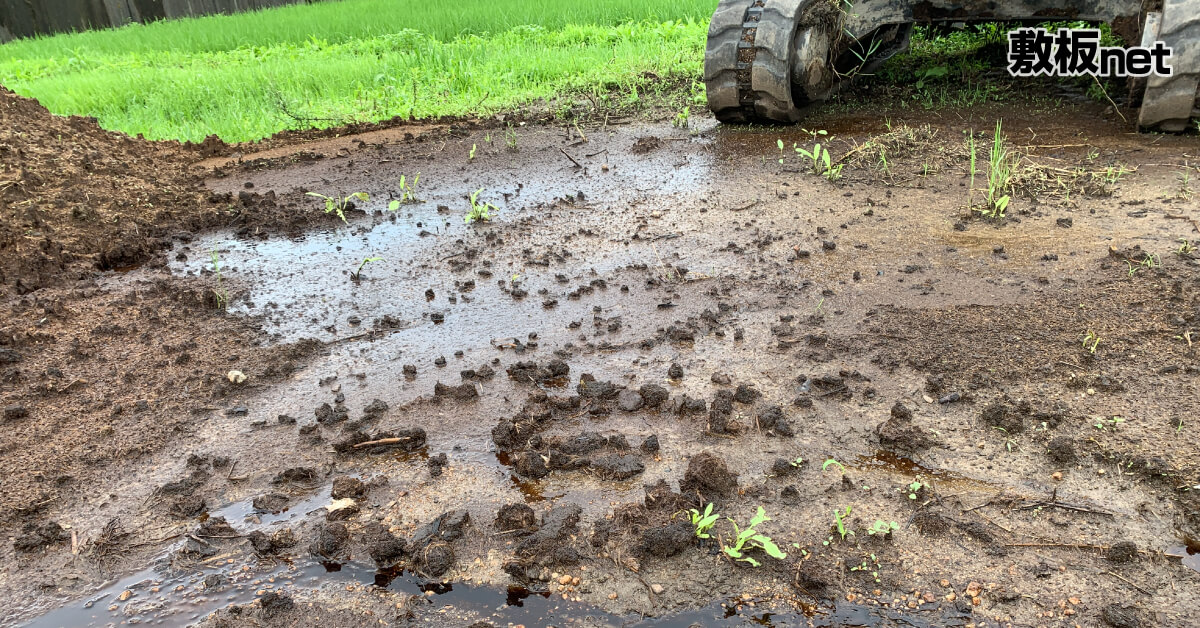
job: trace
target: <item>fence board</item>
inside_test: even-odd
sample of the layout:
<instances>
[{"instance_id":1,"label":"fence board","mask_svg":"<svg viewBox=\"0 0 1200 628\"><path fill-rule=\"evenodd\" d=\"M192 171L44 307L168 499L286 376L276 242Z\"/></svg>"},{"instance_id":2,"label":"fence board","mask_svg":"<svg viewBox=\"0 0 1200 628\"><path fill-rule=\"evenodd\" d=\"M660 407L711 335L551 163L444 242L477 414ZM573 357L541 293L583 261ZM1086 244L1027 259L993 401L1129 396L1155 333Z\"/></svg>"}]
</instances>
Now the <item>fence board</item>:
<instances>
[{"instance_id":1,"label":"fence board","mask_svg":"<svg viewBox=\"0 0 1200 628\"><path fill-rule=\"evenodd\" d=\"M226 14L316 0L0 0L0 43L16 38L36 35L114 27L134 22L150 22L160 19L221 13Z\"/></svg>"}]
</instances>

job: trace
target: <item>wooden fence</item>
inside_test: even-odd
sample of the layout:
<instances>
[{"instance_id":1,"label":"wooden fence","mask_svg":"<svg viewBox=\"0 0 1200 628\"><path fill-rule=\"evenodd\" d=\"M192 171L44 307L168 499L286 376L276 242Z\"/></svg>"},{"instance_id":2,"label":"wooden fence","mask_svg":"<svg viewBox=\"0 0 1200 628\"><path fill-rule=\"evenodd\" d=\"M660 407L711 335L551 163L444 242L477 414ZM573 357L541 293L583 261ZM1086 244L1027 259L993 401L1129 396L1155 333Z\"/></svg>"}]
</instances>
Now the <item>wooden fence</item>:
<instances>
[{"instance_id":1,"label":"wooden fence","mask_svg":"<svg viewBox=\"0 0 1200 628\"><path fill-rule=\"evenodd\" d=\"M226 14L316 0L0 0L0 43L16 38L45 34L105 28L136 22L148 23L156 20L221 13Z\"/></svg>"}]
</instances>

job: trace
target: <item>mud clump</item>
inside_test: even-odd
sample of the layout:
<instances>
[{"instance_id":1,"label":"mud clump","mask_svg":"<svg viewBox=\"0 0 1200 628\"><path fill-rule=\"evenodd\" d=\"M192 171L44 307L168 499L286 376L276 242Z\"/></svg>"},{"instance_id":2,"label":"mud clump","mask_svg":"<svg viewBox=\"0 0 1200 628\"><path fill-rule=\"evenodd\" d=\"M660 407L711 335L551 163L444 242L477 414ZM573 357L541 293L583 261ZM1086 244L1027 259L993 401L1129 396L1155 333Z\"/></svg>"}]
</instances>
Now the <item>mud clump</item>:
<instances>
[{"instance_id":1,"label":"mud clump","mask_svg":"<svg viewBox=\"0 0 1200 628\"><path fill-rule=\"evenodd\" d=\"M1064 436L1059 436L1052 439L1047 446L1047 453L1051 460L1058 464L1065 465L1074 464L1077 460L1077 455L1074 441L1070 437Z\"/></svg>"},{"instance_id":2,"label":"mud clump","mask_svg":"<svg viewBox=\"0 0 1200 628\"><path fill-rule=\"evenodd\" d=\"M246 537L250 542L256 554L263 556L270 556L281 552L295 545L296 541L294 534L290 528L283 528L269 536L261 530L252 531Z\"/></svg>"},{"instance_id":3,"label":"mud clump","mask_svg":"<svg viewBox=\"0 0 1200 628\"><path fill-rule=\"evenodd\" d=\"M631 455L619 455L615 454L598 457L591 461L590 468L601 478L613 480L624 480L643 473L645 469L644 463L636 457Z\"/></svg>"},{"instance_id":4,"label":"mud clump","mask_svg":"<svg viewBox=\"0 0 1200 628\"><path fill-rule=\"evenodd\" d=\"M707 430L714 434L730 434L738 432L740 427L733 419L733 403L735 396L733 392L728 390L718 390L709 408L709 414Z\"/></svg>"},{"instance_id":5,"label":"mud clump","mask_svg":"<svg viewBox=\"0 0 1200 628\"><path fill-rule=\"evenodd\" d=\"M539 366L536 362L530 361L519 362L506 369L508 376L514 380L523 383L546 384L564 383L570 371L569 365L561 360L552 360L544 366Z\"/></svg>"},{"instance_id":6,"label":"mud clump","mask_svg":"<svg viewBox=\"0 0 1200 628\"><path fill-rule=\"evenodd\" d=\"M320 523L315 539L308 548L311 554L327 559L334 559L349 541L349 532L344 524L333 522Z\"/></svg>"},{"instance_id":7,"label":"mud clump","mask_svg":"<svg viewBox=\"0 0 1200 628\"><path fill-rule=\"evenodd\" d=\"M625 412L635 412L640 409L646 404L640 392L628 389L620 391L617 397L617 402L618 408Z\"/></svg>"},{"instance_id":8,"label":"mud clump","mask_svg":"<svg viewBox=\"0 0 1200 628\"><path fill-rule=\"evenodd\" d=\"M393 565L404 557L408 552L408 546L407 542L391 533L386 526L377 522L367 523L363 530L361 542L367 549L370 556L377 566L382 568Z\"/></svg>"},{"instance_id":9,"label":"mud clump","mask_svg":"<svg viewBox=\"0 0 1200 628\"><path fill-rule=\"evenodd\" d=\"M644 554L662 558L678 555L690 546L694 538L694 531L690 523L685 521L679 521L663 527L652 527L643 531L639 548Z\"/></svg>"},{"instance_id":10,"label":"mud clump","mask_svg":"<svg viewBox=\"0 0 1200 628\"><path fill-rule=\"evenodd\" d=\"M660 451L660 444L657 435L652 434L644 439L639 448L644 453L652 455Z\"/></svg>"},{"instance_id":11,"label":"mud clump","mask_svg":"<svg viewBox=\"0 0 1200 628\"><path fill-rule=\"evenodd\" d=\"M714 502L737 491L738 484L738 475L730 471L723 459L709 452L702 452L690 460L680 485L681 494L686 495L698 494L703 502Z\"/></svg>"},{"instance_id":12,"label":"mud clump","mask_svg":"<svg viewBox=\"0 0 1200 628\"><path fill-rule=\"evenodd\" d=\"M1112 603L1105 606L1101 612L1101 617L1107 625L1113 628L1140 628L1150 625L1146 620L1145 614L1139 607L1117 603Z\"/></svg>"},{"instance_id":13,"label":"mud clump","mask_svg":"<svg viewBox=\"0 0 1200 628\"><path fill-rule=\"evenodd\" d=\"M186 519L198 516L206 510L206 504L203 498L198 495L190 495L180 497L173 501L170 506L168 511L171 516L180 519Z\"/></svg>"},{"instance_id":14,"label":"mud clump","mask_svg":"<svg viewBox=\"0 0 1200 628\"><path fill-rule=\"evenodd\" d=\"M447 385L437 382L434 388L434 394L435 398L449 398L462 401L478 398L478 391L476 387L473 383L464 383L457 385Z\"/></svg>"},{"instance_id":15,"label":"mud clump","mask_svg":"<svg viewBox=\"0 0 1200 628\"><path fill-rule=\"evenodd\" d=\"M980 416L980 420L990 427L998 428L1010 435L1019 434L1025 430L1025 421L1032 413L1031 404L1027 401L1020 401L1014 402L1007 399L994 402L985 408Z\"/></svg>"},{"instance_id":16,"label":"mud clump","mask_svg":"<svg viewBox=\"0 0 1200 628\"><path fill-rule=\"evenodd\" d=\"M787 419L786 415L780 406L775 405L766 407L758 413L757 420L758 427L762 430L769 436L793 437L795 434L795 429L791 421Z\"/></svg>"},{"instance_id":17,"label":"mud clump","mask_svg":"<svg viewBox=\"0 0 1200 628\"><path fill-rule=\"evenodd\" d=\"M514 465L516 472L521 476L533 479L540 479L546 477L550 472L545 460L540 453L532 451L526 451L517 456Z\"/></svg>"},{"instance_id":18,"label":"mud clump","mask_svg":"<svg viewBox=\"0 0 1200 628\"><path fill-rule=\"evenodd\" d=\"M278 486L293 484L302 485L310 485L318 483L320 478L318 471L314 468L310 467L293 467L280 472L275 477L271 483Z\"/></svg>"},{"instance_id":19,"label":"mud clump","mask_svg":"<svg viewBox=\"0 0 1200 628\"><path fill-rule=\"evenodd\" d=\"M495 528L502 532L525 531L532 532L537 524L535 511L525 503L511 503L503 506L498 510L494 524Z\"/></svg>"},{"instance_id":20,"label":"mud clump","mask_svg":"<svg viewBox=\"0 0 1200 628\"><path fill-rule=\"evenodd\" d=\"M70 541L70 534L56 522L52 521L40 524L27 523L13 541L13 548L19 552L30 553L35 552L47 547Z\"/></svg>"},{"instance_id":21,"label":"mud clump","mask_svg":"<svg viewBox=\"0 0 1200 628\"><path fill-rule=\"evenodd\" d=\"M349 419L349 411L341 402L334 405L327 403L323 403L314 410L315 417L318 423L328 425L332 425L344 422Z\"/></svg>"},{"instance_id":22,"label":"mud clump","mask_svg":"<svg viewBox=\"0 0 1200 628\"><path fill-rule=\"evenodd\" d=\"M432 543L416 553L418 568L421 572L429 576L440 577L452 568L456 560L456 556L452 547L446 543Z\"/></svg>"},{"instance_id":23,"label":"mud clump","mask_svg":"<svg viewBox=\"0 0 1200 628\"><path fill-rule=\"evenodd\" d=\"M415 551L433 542L451 542L463 536L465 526L471 521L468 511L459 509L445 512L427 524L415 531L410 544Z\"/></svg>"},{"instance_id":24,"label":"mud clump","mask_svg":"<svg viewBox=\"0 0 1200 628\"><path fill-rule=\"evenodd\" d=\"M14 421L28 416L28 409L22 404L11 404L3 408L3 421Z\"/></svg>"},{"instance_id":25,"label":"mud clump","mask_svg":"<svg viewBox=\"0 0 1200 628\"><path fill-rule=\"evenodd\" d=\"M733 400L739 403L746 404L754 403L758 399L762 397L762 393L753 387L753 385L743 384L739 384L733 396Z\"/></svg>"},{"instance_id":26,"label":"mud clump","mask_svg":"<svg viewBox=\"0 0 1200 628\"><path fill-rule=\"evenodd\" d=\"M572 538L577 534L582 508L577 504L569 503L556 506L544 515L540 526L537 531L520 541L516 546L514 558L504 565L504 570L516 579L527 580L536 579L542 569L551 565L573 565L578 563L581 557L577 550L571 546Z\"/></svg>"},{"instance_id":27,"label":"mud clump","mask_svg":"<svg viewBox=\"0 0 1200 628\"><path fill-rule=\"evenodd\" d=\"M210 539L230 539L237 538L238 534L234 528L229 524L225 518L219 517L211 517L199 525L195 532L195 536Z\"/></svg>"},{"instance_id":28,"label":"mud clump","mask_svg":"<svg viewBox=\"0 0 1200 628\"><path fill-rule=\"evenodd\" d=\"M686 394L683 394L672 398L667 405L667 411L672 414L688 415L689 414L701 414L707 411L707 402L701 398L693 398Z\"/></svg>"},{"instance_id":29,"label":"mud clump","mask_svg":"<svg viewBox=\"0 0 1200 628\"><path fill-rule=\"evenodd\" d=\"M263 513L276 513L281 512L288 507L290 500L289 496L279 493L273 492L257 496L252 501L252 506L255 511Z\"/></svg>"},{"instance_id":30,"label":"mud clump","mask_svg":"<svg viewBox=\"0 0 1200 628\"><path fill-rule=\"evenodd\" d=\"M431 456L426 463L431 477L438 477L442 475L444 468L448 466L448 456L444 451L435 456Z\"/></svg>"},{"instance_id":31,"label":"mud clump","mask_svg":"<svg viewBox=\"0 0 1200 628\"><path fill-rule=\"evenodd\" d=\"M272 620L291 611L295 606L294 602L290 596L285 593L274 591L266 591L259 599L262 617L267 620Z\"/></svg>"},{"instance_id":32,"label":"mud clump","mask_svg":"<svg viewBox=\"0 0 1200 628\"><path fill-rule=\"evenodd\" d=\"M1138 549L1136 544L1130 541L1120 541L1113 544L1104 554L1105 559L1111 562L1120 564L1132 562L1138 557Z\"/></svg>"},{"instance_id":33,"label":"mud clump","mask_svg":"<svg viewBox=\"0 0 1200 628\"><path fill-rule=\"evenodd\" d=\"M923 509L914 514L912 520L913 525L923 534L935 537L943 535L952 528L952 522L939 513L929 509Z\"/></svg>"},{"instance_id":34,"label":"mud clump","mask_svg":"<svg viewBox=\"0 0 1200 628\"><path fill-rule=\"evenodd\" d=\"M911 453L923 450L931 446L935 442L923 428L913 425L912 420L913 416L911 411L898 400L891 409L889 419L876 426L875 431L882 447L905 453Z\"/></svg>"},{"instance_id":35,"label":"mud clump","mask_svg":"<svg viewBox=\"0 0 1200 628\"><path fill-rule=\"evenodd\" d=\"M662 406L669 398L669 393L665 387L657 384L644 384L638 391L644 401L646 407L652 409L656 409Z\"/></svg>"},{"instance_id":36,"label":"mud clump","mask_svg":"<svg viewBox=\"0 0 1200 628\"><path fill-rule=\"evenodd\" d=\"M366 495L367 491L367 486L358 478L347 476L341 476L334 479L332 486L331 495L333 499L360 498Z\"/></svg>"},{"instance_id":37,"label":"mud clump","mask_svg":"<svg viewBox=\"0 0 1200 628\"><path fill-rule=\"evenodd\" d=\"M664 511L672 513L677 512L686 506L687 499L679 493L672 490L666 480L660 479L655 484L643 486L645 496L643 502L646 508L651 511Z\"/></svg>"},{"instance_id":38,"label":"mud clump","mask_svg":"<svg viewBox=\"0 0 1200 628\"><path fill-rule=\"evenodd\" d=\"M598 381L590 374L583 374L577 387L577 393L580 397L585 399L606 400L611 400L618 397L621 390L620 387L608 381Z\"/></svg>"}]
</instances>

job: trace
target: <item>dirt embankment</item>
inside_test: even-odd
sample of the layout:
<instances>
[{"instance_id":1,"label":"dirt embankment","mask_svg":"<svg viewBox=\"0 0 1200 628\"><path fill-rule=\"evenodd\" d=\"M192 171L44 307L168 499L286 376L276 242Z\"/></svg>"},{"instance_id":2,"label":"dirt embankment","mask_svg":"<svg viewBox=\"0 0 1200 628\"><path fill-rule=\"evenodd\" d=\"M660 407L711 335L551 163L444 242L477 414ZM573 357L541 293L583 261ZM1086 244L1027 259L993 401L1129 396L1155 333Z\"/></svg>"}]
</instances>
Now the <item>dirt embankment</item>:
<instances>
[{"instance_id":1,"label":"dirt embankment","mask_svg":"<svg viewBox=\"0 0 1200 628\"><path fill-rule=\"evenodd\" d=\"M268 373L286 373L311 347L258 350L259 334L254 323L229 317L215 307L215 296L207 280L168 281L134 273L121 282L100 284L98 277L130 269L157 256L172 237L184 239L204 227L231 225L251 230L286 213L269 195L210 193L192 166L207 149L168 142L148 142L101 130L91 118L53 116L37 103L0 88L0 312L0 406L3 410L0 438L0 465L5 471L5 489L0 497L0 526L18 528L34 521L43 507L106 491L91 481L111 465L131 462L188 433L197 409L238 391L223 375L239 368L252 378L242 389L254 387Z\"/></svg>"}]
</instances>

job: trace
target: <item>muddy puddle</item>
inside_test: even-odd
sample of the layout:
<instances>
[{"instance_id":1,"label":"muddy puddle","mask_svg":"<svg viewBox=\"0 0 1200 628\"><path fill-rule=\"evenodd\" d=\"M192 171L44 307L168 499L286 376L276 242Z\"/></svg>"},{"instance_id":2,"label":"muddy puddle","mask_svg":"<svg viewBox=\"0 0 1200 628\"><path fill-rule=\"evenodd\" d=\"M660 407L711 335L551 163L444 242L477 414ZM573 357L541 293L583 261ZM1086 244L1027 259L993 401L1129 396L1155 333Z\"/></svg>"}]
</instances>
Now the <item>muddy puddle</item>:
<instances>
[{"instance_id":1,"label":"muddy puddle","mask_svg":"<svg viewBox=\"0 0 1200 628\"><path fill-rule=\"evenodd\" d=\"M797 609L750 596L712 603L696 610L654 618L615 614L584 604L563 600L555 595L514 585L505 590L462 583L431 582L398 568L383 571L361 563L307 562L300 564L282 564L266 568L246 564L236 568L193 570L185 574L167 575L153 567L113 583L81 602L67 605L20 626L27 628L97 628L116 625L189 626L216 610L251 602L273 592L290 594L322 588L357 588L371 592L395 594L408 598L404 604L427 621L457 626L465 621L489 621L497 625L686 628L692 626L756 626L781 627L803 624L820 627L858 626L868 628L903 625L932 628L966 625L970 615L932 605L907 613L845 603L824 608L810 606Z\"/></svg>"}]
</instances>

